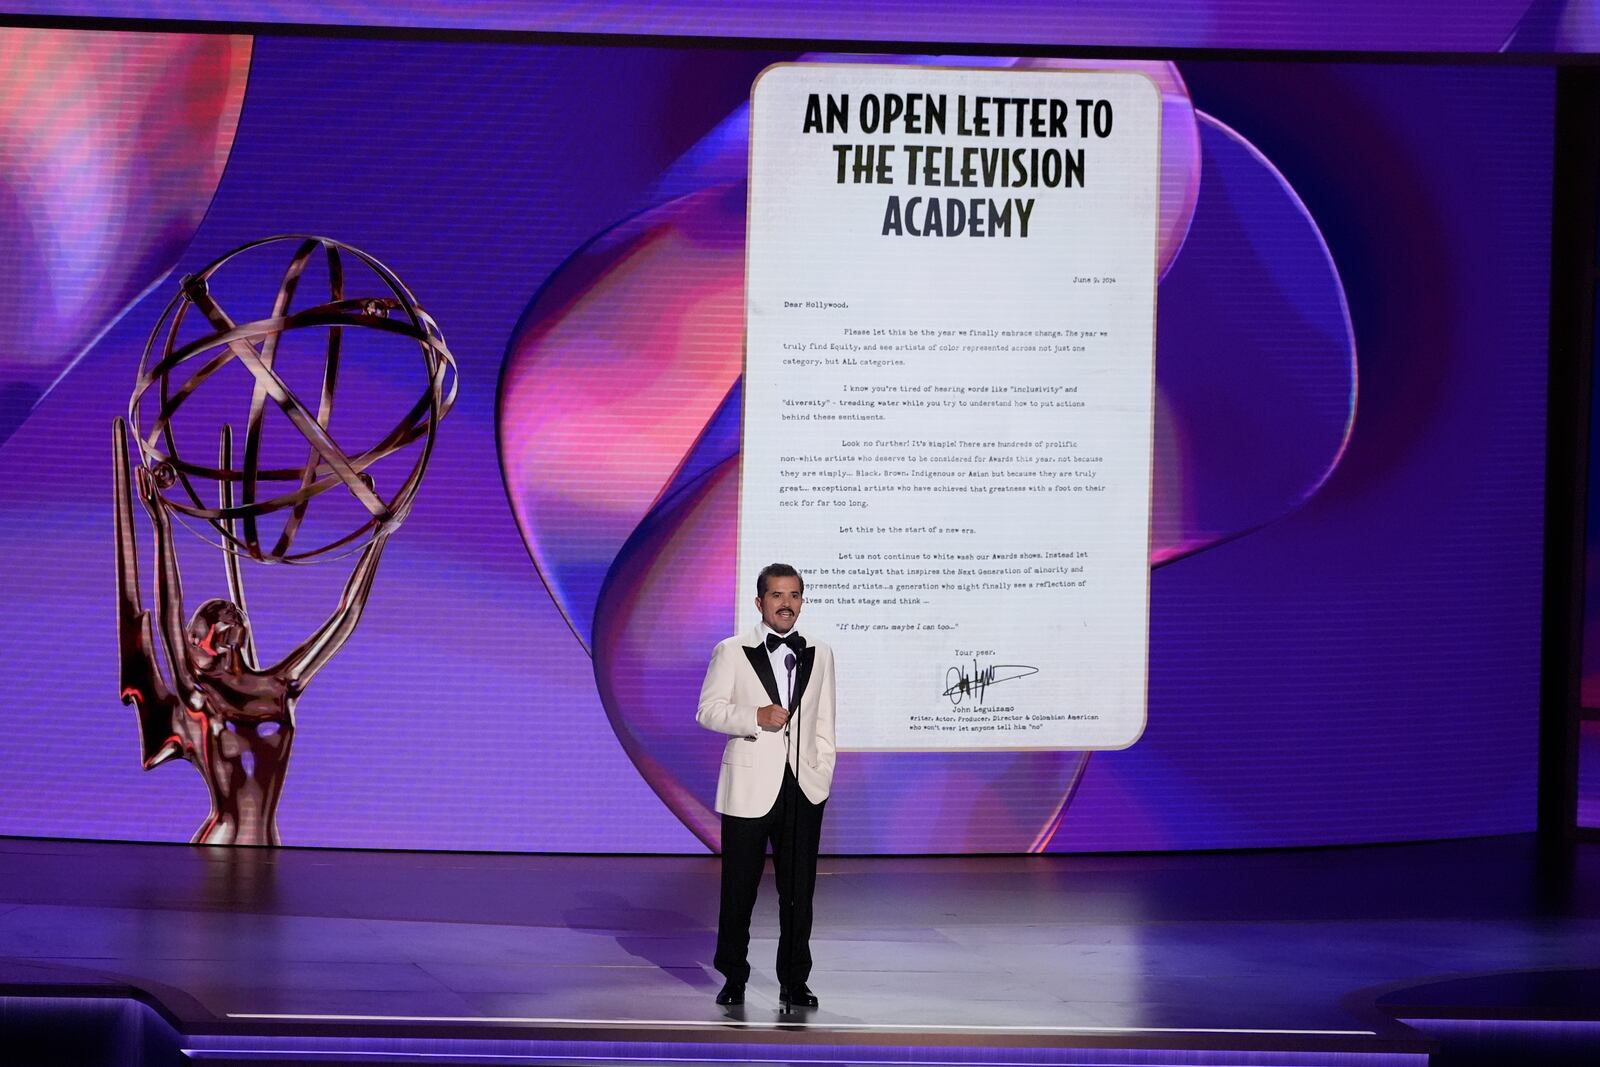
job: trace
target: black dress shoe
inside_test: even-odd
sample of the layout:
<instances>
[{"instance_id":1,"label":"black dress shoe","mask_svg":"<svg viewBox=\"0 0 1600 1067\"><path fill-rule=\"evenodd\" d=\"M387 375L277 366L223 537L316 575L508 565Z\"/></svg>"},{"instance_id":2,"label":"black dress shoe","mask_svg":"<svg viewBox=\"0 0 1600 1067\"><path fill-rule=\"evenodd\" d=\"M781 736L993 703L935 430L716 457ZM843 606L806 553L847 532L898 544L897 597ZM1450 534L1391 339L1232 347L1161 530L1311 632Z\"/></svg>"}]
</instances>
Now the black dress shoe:
<instances>
[{"instance_id":1,"label":"black dress shoe","mask_svg":"<svg viewBox=\"0 0 1600 1067\"><path fill-rule=\"evenodd\" d=\"M744 1003L745 997L745 983L728 980L716 996L716 1004L721 1005L740 1005Z\"/></svg>"},{"instance_id":2,"label":"black dress shoe","mask_svg":"<svg viewBox=\"0 0 1600 1067\"><path fill-rule=\"evenodd\" d=\"M795 987L780 987L779 1003L786 1009L791 1008L817 1008L819 1003L817 996L803 983Z\"/></svg>"}]
</instances>

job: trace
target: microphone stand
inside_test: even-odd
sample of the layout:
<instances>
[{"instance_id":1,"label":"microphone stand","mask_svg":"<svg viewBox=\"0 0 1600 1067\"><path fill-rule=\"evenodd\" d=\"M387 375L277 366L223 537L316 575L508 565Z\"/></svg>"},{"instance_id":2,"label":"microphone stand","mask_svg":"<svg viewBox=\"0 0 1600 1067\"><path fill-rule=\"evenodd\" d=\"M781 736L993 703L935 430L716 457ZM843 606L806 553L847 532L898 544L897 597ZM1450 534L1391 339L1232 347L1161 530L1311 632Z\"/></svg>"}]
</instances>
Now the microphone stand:
<instances>
[{"instance_id":1,"label":"microphone stand","mask_svg":"<svg viewBox=\"0 0 1600 1067\"><path fill-rule=\"evenodd\" d=\"M789 798L789 810L787 814L788 830L787 836L790 868L787 879L790 898L790 918L793 925L798 905L796 890L798 858L797 854L798 808L803 793L798 780L798 758L792 771L790 765L790 732L787 727L793 726L796 754L800 743L798 722L799 708L793 698L794 676L799 661L792 650L785 656L785 665L787 672L787 697L790 704L790 719L786 721L785 742L785 777L792 773L796 784L795 794ZM789 990L788 976L780 976L780 991ZM791 957L796 948L794 934L791 928L790 936ZM787 788L785 781L779 789ZM780 939L784 933L780 925ZM785 1004L784 1007L792 1008L792 1004Z\"/></svg>"}]
</instances>

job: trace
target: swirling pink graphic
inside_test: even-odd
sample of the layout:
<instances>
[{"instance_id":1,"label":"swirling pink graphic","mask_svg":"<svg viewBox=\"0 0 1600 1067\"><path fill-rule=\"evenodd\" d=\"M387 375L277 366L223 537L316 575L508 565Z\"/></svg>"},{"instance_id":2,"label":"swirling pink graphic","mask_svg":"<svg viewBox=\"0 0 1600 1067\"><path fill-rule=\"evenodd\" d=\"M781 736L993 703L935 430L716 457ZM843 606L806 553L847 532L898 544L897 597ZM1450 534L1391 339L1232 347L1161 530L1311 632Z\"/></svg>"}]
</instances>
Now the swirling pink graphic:
<instances>
[{"instance_id":1,"label":"swirling pink graphic","mask_svg":"<svg viewBox=\"0 0 1600 1067\"><path fill-rule=\"evenodd\" d=\"M646 209L593 239L559 268L531 303L510 340L502 374L498 416L502 469L518 523L549 593L594 659L597 684L611 724L636 767L679 818L713 849L719 832L711 804L720 750L690 723L707 653L727 632L727 609L748 577L735 574L743 319L746 122L741 108L668 171ZM1176 67L1153 63L984 60L982 65L1140 70L1163 92L1161 267L1157 361L1157 448L1151 560L1158 567L1244 534L1291 511L1315 493L1338 461L1355 415L1354 342L1338 274L1314 221L1281 174L1238 134L1194 109ZM840 758L823 848L835 852L1013 852L1043 849L1061 823L1087 756L1079 752L927 753L845 752ZM954 66L968 61L899 57Z\"/></svg>"},{"instance_id":2,"label":"swirling pink graphic","mask_svg":"<svg viewBox=\"0 0 1600 1067\"><path fill-rule=\"evenodd\" d=\"M7 439L42 397L127 309L171 270L209 208L233 143L249 71L252 43L249 37L4 28L0 30L0 242L9 260L0 285L0 443Z\"/></svg>"}]
</instances>

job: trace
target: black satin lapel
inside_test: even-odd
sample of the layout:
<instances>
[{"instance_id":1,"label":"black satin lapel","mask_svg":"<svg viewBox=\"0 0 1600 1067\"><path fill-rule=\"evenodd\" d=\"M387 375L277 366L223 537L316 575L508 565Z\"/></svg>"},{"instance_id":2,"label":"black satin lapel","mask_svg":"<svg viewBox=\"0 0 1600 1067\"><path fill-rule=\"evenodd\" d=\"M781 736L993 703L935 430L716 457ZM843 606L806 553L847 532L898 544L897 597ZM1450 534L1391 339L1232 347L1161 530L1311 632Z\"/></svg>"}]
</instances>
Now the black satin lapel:
<instances>
[{"instance_id":1,"label":"black satin lapel","mask_svg":"<svg viewBox=\"0 0 1600 1067\"><path fill-rule=\"evenodd\" d=\"M793 696L793 702L789 710L798 708L812 672L816 651L815 646L808 646L800 651Z\"/></svg>"},{"instance_id":2,"label":"black satin lapel","mask_svg":"<svg viewBox=\"0 0 1600 1067\"><path fill-rule=\"evenodd\" d=\"M753 647L741 646L771 700L774 705L782 705L770 659L763 644Z\"/></svg>"}]
</instances>

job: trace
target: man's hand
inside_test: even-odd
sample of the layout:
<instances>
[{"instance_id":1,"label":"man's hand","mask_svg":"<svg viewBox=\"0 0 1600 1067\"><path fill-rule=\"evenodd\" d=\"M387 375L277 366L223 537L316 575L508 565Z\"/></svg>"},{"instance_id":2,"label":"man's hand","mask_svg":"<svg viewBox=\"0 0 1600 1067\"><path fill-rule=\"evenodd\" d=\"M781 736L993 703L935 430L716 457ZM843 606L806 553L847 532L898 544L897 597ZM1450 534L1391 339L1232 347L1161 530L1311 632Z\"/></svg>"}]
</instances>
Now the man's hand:
<instances>
[{"instance_id":1,"label":"man's hand","mask_svg":"<svg viewBox=\"0 0 1600 1067\"><path fill-rule=\"evenodd\" d=\"M783 728L789 719L789 712L780 706L774 704L761 707L757 712L758 723L764 731L774 732Z\"/></svg>"}]
</instances>

